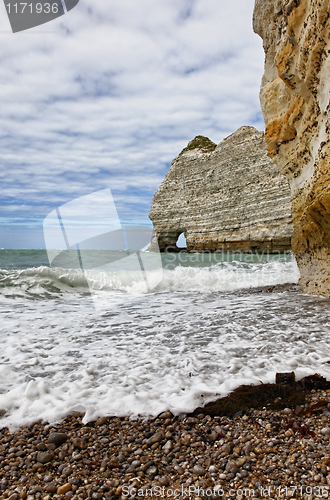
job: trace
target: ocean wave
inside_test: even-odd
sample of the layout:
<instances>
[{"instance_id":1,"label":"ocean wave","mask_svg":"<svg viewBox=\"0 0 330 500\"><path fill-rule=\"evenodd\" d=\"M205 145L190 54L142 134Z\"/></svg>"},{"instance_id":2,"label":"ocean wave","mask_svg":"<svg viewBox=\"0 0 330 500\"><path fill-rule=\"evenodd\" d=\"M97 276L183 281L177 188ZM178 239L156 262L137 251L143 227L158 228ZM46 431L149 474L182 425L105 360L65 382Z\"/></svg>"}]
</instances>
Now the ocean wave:
<instances>
[{"instance_id":1,"label":"ocean wave","mask_svg":"<svg viewBox=\"0 0 330 500\"><path fill-rule=\"evenodd\" d=\"M209 267L183 267L179 266L172 271L164 271L163 279L157 288L157 291L165 292L184 291L212 292L231 291L262 286L272 286L287 283L297 283L299 279L299 272L298 267L295 261L285 262L281 262L277 261L265 263L248 263L236 261L230 262L222 262Z\"/></svg>"},{"instance_id":2,"label":"ocean wave","mask_svg":"<svg viewBox=\"0 0 330 500\"><path fill-rule=\"evenodd\" d=\"M83 271L78 269L71 269L51 268L44 266L39 267L20 270L9 271L7 270L0 270L0 294L8 296L14 295L37 298L42 298L61 295L64 293L81 292L89 292L88 282Z\"/></svg>"},{"instance_id":3,"label":"ocean wave","mask_svg":"<svg viewBox=\"0 0 330 500\"><path fill-rule=\"evenodd\" d=\"M14 271L0 270L0 293L6 295L22 295L35 298L42 298L62 295L70 293L84 294L96 291L134 294L155 293L180 292L212 292L231 291L262 286L271 286L286 283L296 283L299 278L299 271L295 261L277 261L262 263L249 263L236 261L228 262L219 262L208 267L177 266L172 269L159 269L148 272L148 282L150 286L146 290L144 278L142 272L131 270L120 270L111 273L97 270L89 270L40 267Z\"/></svg>"}]
</instances>

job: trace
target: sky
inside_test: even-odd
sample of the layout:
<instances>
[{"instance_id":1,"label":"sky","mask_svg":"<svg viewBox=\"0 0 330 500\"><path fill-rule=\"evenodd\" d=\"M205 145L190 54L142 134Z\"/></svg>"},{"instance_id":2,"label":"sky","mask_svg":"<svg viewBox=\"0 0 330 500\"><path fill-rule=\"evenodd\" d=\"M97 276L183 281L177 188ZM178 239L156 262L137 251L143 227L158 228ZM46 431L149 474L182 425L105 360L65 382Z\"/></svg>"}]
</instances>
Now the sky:
<instances>
[{"instance_id":1,"label":"sky","mask_svg":"<svg viewBox=\"0 0 330 500\"><path fill-rule=\"evenodd\" d=\"M197 135L203 135L218 143L241 126L251 125L262 131L264 127L259 100L259 91L264 59L261 39L252 32L253 0L80 0L77 6L63 16L41 26L12 34L4 5L0 3L0 167L1 185L0 208L0 248L44 248L43 221L51 211L72 200L110 187L120 219L147 221L152 198L167 172L172 159Z\"/></svg>"}]
</instances>

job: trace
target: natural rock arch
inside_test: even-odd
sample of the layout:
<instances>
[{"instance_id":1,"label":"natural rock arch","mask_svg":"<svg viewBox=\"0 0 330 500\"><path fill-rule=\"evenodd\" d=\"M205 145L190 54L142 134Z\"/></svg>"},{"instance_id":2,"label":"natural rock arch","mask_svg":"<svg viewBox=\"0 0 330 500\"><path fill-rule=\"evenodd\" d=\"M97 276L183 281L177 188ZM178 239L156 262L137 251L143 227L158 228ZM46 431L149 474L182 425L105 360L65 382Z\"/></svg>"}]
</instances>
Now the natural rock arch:
<instances>
[{"instance_id":1,"label":"natural rock arch","mask_svg":"<svg viewBox=\"0 0 330 500\"><path fill-rule=\"evenodd\" d=\"M161 251L179 251L176 243L180 234L184 231L188 252L220 251L241 250L246 252L269 251L283 251L291 248L292 224L290 194L288 183L267 155L267 148L263 134L252 127L242 127L217 146L207 138L197 137L174 159L164 180L154 196L149 216L154 226L154 236L150 249L157 248L157 242Z\"/></svg>"}]
</instances>

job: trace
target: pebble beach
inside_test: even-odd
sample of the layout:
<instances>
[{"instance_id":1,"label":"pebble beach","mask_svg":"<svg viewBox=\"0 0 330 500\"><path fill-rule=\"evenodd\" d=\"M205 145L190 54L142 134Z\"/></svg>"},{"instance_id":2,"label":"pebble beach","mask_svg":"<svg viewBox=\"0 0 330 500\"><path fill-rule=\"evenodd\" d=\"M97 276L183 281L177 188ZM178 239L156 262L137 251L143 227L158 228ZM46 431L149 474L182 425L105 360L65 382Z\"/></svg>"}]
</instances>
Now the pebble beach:
<instances>
[{"instance_id":1,"label":"pebble beach","mask_svg":"<svg viewBox=\"0 0 330 500\"><path fill-rule=\"evenodd\" d=\"M175 416L167 411L153 419L118 417L103 417L87 424L82 423L83 414L71 415L56 425L38 422L13 432L4 427L0 434L0 482L1 498L15 500L20 499L95 499L118 500L126 498L238 498L305 498L309 500L328 497L330 485L330 455L329 442L330 390L312 390L306 396L303 405L279 410L245 408L232 417L210 415L203 413Z\"/></svg>"},{"instance_id":2,"label":"pebble beach","mask_svg":"<svg viewBox=\"0 0 330 500\"><path fill-rule=\"evenodd\" d=\"M165 273L164 290L143 296L111 290L106 292L107 311L101 313L93 308L75 273L31 266L41 261L42 256L33 251L9 255L17 260L13 269L4 262L2 296L2 361L0 407L0 499L94 499L117 500L145 498L215 499L276 498L327 498L330 485L330 399L328 334L330 327L328 299L303 295L296 285L296 264L287 258L263 263L221 262L204 268L200 263L194 267L177 266ZM275 374L288 375L288 379L273 384ZM225 283L237 284L237 290L221 290ZM290 376L296 372L298 382Z\"/></svg>"}]
</instances>

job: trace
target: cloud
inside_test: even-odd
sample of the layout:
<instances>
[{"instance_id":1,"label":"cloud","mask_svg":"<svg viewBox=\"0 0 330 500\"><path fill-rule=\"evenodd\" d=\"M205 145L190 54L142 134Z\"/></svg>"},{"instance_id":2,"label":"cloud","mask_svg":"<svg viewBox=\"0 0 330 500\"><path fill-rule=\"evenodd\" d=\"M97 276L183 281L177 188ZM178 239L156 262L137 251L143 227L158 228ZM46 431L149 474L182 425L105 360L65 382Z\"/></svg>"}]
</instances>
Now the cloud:
<instances>
[{"instance_id":1,"label":"cloud","mask_svg":"<svg viewBox=\"0 0 330 500\"><path fill-rule=\"evenodd\" d=\"M3 13L0 26L0 61L1 65L0 98L2 104L0 116L0 174L2 190L1 212L7 217L44 217L55 207L85 194L110 187L121 212L128 218L132 215L146 218L153 195L165 175L171 161L195 135L205 135L218 142L242 125L253 125L260 129L263 125L258 96L263 64L261 41L251 30L253 0L239 0L232 2L221 0L113 0L109 2L80 0L78 6L63 17L35 29L13 35L2 33L10 28Z\"/></svg>"}]
</instances>

